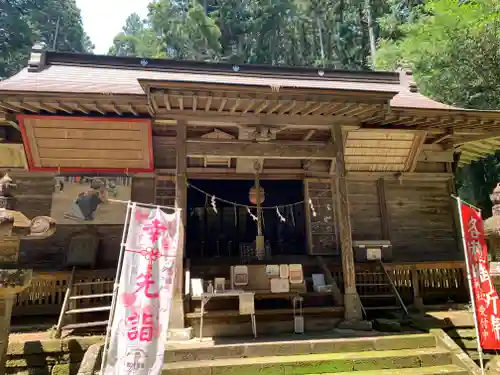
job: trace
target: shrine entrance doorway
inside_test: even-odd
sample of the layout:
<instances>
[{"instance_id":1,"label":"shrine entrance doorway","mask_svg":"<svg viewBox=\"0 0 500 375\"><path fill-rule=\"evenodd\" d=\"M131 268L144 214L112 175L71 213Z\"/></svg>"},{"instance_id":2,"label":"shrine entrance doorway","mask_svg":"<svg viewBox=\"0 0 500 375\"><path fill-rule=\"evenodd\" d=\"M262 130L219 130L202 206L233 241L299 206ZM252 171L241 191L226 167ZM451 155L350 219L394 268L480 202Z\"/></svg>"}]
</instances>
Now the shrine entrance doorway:
<instances>
[{"instance_id":1,"label":"shrine entrance doorway","mask_svg":"<svg viewBox=\"0 0 500 375\"><path fill-rule=\"evenodd\" d=\"M257 211L249 199L249 191L254 185L254 180L190 180L188 187L187 250L187 257L193 260L221 258L238 263L252 263L257 261L254 253L257 230ZM265 238L266 250L266 260L282 255L307 255L303 181L293 180L261 180L260 185L265 193L265 200L262 204L262 232Z\"/></svg>"}]
</instances>

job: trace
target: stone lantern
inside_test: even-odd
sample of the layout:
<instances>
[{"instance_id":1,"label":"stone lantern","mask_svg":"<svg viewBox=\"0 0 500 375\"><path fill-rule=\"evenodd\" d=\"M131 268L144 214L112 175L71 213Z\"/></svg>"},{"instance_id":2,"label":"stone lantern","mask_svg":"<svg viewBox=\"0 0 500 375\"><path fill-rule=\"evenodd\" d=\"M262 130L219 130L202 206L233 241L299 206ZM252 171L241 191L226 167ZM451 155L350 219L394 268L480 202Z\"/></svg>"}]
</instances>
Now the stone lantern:
<instances>
[{"instance_id":1,"label":"stone lantern","mask_svg":"<svg viewBox=\"0 0 500 375\"><path fill-rule=\"evenodd\" d=\"M44 239L55 233L55 223L50 217L42 216L30 220L21 212L14 210L15 206L14 192L17 187L6 173L0 180L0 374L5 373L5 356L8 344L12 308L15 296L30 285L32 276L32 270L21 268L18 262L19 258L20 240L31 240Z\"/></svg>"}]
</instances>

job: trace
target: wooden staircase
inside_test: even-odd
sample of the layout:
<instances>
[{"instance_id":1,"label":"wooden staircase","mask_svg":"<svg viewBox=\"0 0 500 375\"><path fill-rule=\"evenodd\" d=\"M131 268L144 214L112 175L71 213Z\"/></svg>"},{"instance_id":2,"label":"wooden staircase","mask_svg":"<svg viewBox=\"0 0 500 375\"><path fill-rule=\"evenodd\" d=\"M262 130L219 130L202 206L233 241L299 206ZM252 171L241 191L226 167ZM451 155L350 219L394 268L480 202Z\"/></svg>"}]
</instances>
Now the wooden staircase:
<instances>
[{"instance_id":1,"label":"wooden staircase","mask_svg":"<svg viewBox=\"0 0 500 375\"><path fill-rule=\"evenodd\" d=\"M86 320L86 314L93 314L103 312L109 313L111 309L111 301L113 294L111 291L103 292L103 290L112 290L114 281L106 280L87 282L74 282L75 276L75 268L73 268L67 287L64 298L55 333L55 338L60 338L63 330L71 330L85 328L100 327L104 327L108 325L108 319L102 320ZM83 318L76 322L78 316ZM83 289L87 293L80 294ZM67 322L71 318L71 322Z\"/></svg>"},{"instance_id":2,"label":"wooden staircase","mask_svg":"<svg viewBox=\"0 0 500 375\"><path fill-rule=\"evenodd\" d=\"M393 281L390 277L383 263L381 262L375 262L368 269L356 273L356 286L361 302L364 314L368 319L382 315L388 312L399 312L408 316L408 311Z\"/></svg>"}]
</instances>

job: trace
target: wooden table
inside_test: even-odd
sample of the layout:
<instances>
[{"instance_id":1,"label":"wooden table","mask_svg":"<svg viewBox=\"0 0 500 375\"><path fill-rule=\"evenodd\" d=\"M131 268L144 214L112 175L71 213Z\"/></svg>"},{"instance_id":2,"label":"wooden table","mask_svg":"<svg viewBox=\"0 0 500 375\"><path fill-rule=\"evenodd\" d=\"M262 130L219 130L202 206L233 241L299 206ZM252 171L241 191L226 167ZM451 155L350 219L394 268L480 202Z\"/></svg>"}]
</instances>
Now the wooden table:
<instances>
[{"instance_id":1,"label":"wooden table","mask_svg":"<svg viewBox=\"0 0 500 375\"><path fill-rule=\"evenodd\" d=\"M203 335L203 329L204 317L205 305L213 298L232 298L236 297L238 298L242 295L251 295L255 297L255 292L249 292L241 290L229 290L229 291L209 293L202 293L201 298L201 306L200 329L199 335L200 337L200 341L202 341ZM255 338L257 337L255 311L250 315L251 317L252 331Z\"/></svg>"}]
</instances>

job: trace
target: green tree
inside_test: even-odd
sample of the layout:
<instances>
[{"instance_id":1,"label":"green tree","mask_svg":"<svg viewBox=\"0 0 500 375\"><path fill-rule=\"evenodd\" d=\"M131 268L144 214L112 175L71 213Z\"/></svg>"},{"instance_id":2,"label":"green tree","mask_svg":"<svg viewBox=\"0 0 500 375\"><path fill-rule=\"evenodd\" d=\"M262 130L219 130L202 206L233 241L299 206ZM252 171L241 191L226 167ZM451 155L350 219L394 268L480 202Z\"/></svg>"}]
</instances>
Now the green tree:
<instances>
[{"instance_id":1,"label":"green tree","mask_svg":"<svg viewBox=\"0 0 500 375\"><path fill-rule=\"evenodd\" d=\"M10 76L22 68L26 56L25 51L27 46L31 44L32 37L32 33L29 25L28 10L31 5L31 0L0 0L0 79Z\"/></svg>"},{"instance_id":2,"label":"green tree","mask_svg":"<svg viewBox=\"0 0 500 375\"><path fill-rule=\"evenodd\" d=\"M473 2L459 2L451 0L432 0L424 6L423 13L416 22L402 26L403 36L399 41L383 40L377 55L378 66L385 69L393 70L398 67L405 66L412 68L423 92L437 100L458 106L480 109L500 109L500 83L498 79L500 72L500 3L496 0L480 0Z\"/></svg>"},{"instance_id":3,"label":"green tree","mask_svg":"<svg viewBox=\"0 0 500 375\"><path fill-rule=\"evenodd\" d=\"M36 41L45 42L49 48L54 48L59 51L72 52L92 52L93 46L88 36L84 31L80 11L76 5L75 0L0 0L0 79L5 78L17 72L26 64L32 46Z\"/></svg>"},{"instance_id":4,"label":"green tree","mask_svg":"<svg viewBox=\"0 0 500 375\"><path fill-rule=\"evenodd\" d=\"M385 0L247 0L194 0L186 1L160 0L150 5L150 13L145 28L153 30L160 42L163 55L178 59L223 60L238 63L311 66L356 69L369 69L372 51L380 33L380 29L376 20L391 10ZM129 50L136 51L142 40L126 40L127 45L134 45ZM116 42L110 53L117 54ZM117 42L123 42L123 38L120 34Z\"/></svg>"},{"instance_id":5,"label":"green tree","mask_svg":"<svg viewBox=\"0 0 500 375\"><path fill-rule=\"evenodd\" d=\"M121 33L118 34L114 39L113 45L108 52L109 55L140 57L154 57L158 55L159 51L159 41L154 31L149 26L146 20L141 20L140 16L135 12L128 17Z\"/></svg>"},{"instance_id":6,"label":"green tree","mask_svg":"<svg viewBox=\"0 0 500 375\"><path fill-rule=\"evenodd\" d=\"M160 41L161 55L178 59L201 60L216 60L220 58L221 47L220 43L221 33L215 22L210 16L205 14L205 10L200 4L196 2L189 4L183 1L164 0L160 0L149 5L149 20L153 29Z\"/></svg>"}]
</instances>

